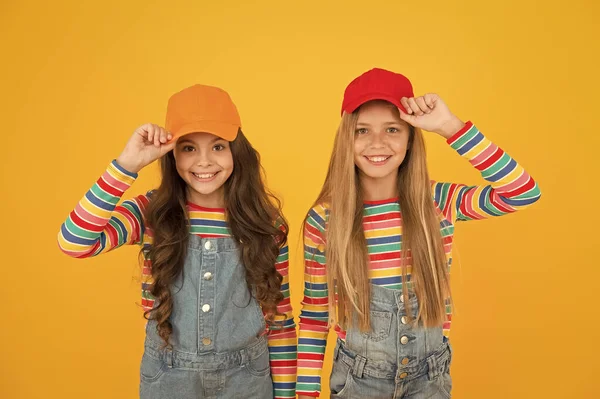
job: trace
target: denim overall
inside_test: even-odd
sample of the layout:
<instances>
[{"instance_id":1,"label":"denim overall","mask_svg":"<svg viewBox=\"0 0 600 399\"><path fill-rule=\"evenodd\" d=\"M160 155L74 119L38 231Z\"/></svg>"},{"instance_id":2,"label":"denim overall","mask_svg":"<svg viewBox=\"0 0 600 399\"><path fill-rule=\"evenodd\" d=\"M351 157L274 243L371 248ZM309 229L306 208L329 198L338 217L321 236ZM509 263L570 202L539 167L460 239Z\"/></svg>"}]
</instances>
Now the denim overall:
<instances>
[{"instance_id":1,"label":"denim overall","mask_svg":"<svg viewBox=\"0 0 600 399\"><path fill-rule=\"evenodd\" d=\"M174 330L170 338L172 349L163 349L163 341L157 334L155 321L151 320L147 323L145 346L141 367L140 397L144 399L249 398L273 398L273 386L270 372L269 357L263 313L257 301L249 290L245 278L245 272L236 242L230 238L212 238L204 239L191 234L183 272L171 289L174 301L173 309L170 319Z\"/></svg>"},{"instance_id":2,"label":"denim overall","mask_svg":"<svg viewBox=\"0 0 600 399\"><path fill-rule=\"evenodd\" d=\"M334 361L332 373L330 378L331 398L408 399L450 399L451 381L449 371L451 360L451 349L449 343L442 333L442 328L423 328L408 321L404 306L405 298L401 290L393 290L371 284L372 297L370 312L372 331L363 334L356 326L348 329L345 342L338 340L334 353ZM409 298L414 321L418 308L417 299L412 293Z\"/></svg>"}]
</instances>

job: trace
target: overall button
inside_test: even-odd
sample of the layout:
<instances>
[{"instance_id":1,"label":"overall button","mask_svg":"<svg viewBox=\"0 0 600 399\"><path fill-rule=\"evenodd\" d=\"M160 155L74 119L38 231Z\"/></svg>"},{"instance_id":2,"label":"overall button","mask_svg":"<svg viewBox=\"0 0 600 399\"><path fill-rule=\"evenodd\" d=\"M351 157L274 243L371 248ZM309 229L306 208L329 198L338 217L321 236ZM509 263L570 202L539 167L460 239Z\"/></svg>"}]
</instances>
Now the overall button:
<instances>
[{"instance_id":1,"label":"overall button","mask_svg":"<svg viewBox=\"0 0 600 399\"><path fill-rule=\"evenodd\" d=\"M205 313L210 311L211 308L209 304L204 304L202 307L202 311Z\"/></svg>"},{"instance_id":2,"label":"overall button","mask_svg":"<svg viewBox=\"0 0 600 399\"><path fill-rule=\"evenodd\" d=\"M409 358L404 358L401 360L401 364L404 365L405 365L409 363Z\"/></svg>"},{"instance_id":3,"label":"overall button","mask_svg":"<svg viewBox=\"0 0 600 399\"><path fill-rule=\"evenodd\" d=\"M204 337L202 340L202 344L205 345L210 345L212 341L211 340L209 337Z\"/></svg>"},{"instance_id":4,"label":"overall button","mask_svg":"<svg viewBox=\"0 0 600 399\"><path fill-rule=\"evenodd\" d=\"M400 374L399 377L401 379L403 379L407 377L408 375L408 373L404 372Z\"/></svg>"},{"instance_id":5,"label":"overall button","mask_svg":"<svg viewBox=\"0 0 600 399\"><path fill-rule=\"evenodd\" d=\"M212 248L212 244L211 241L206 241L204 245L204 246L206 250L210 250Z\"/></svg>"},{"instance_id":6,"label":"overall button","mask_svg":"<svg viewBox=\"0 0 600 399\"><path fill-rule=\"evenodd\" d=\"M213 276L211 272L206 272L203 277L205 281L206 280L211 280Z\"/></svg>"},{"instance_id":7,"label":"overall button","mask_svg":"<svg viewBox=\"0 0 600 399\"><path fill-rule=\"evenodd\" d=\"M406 336L402 336L400 340L401 344L405 345L409 342L409 338ZM207 306L209 305L204 305Z\"/></svg>"},{"instance_id":8,"label":"overall button","mask_svg":"<svg viewBox=\"0 0 600 399\"><path fill-rule=\"evenodd\" d=\"M402 316L401 319L401 323L403 324L407 324L407 318L406 316Z\"/></svg>"}]
</instances>

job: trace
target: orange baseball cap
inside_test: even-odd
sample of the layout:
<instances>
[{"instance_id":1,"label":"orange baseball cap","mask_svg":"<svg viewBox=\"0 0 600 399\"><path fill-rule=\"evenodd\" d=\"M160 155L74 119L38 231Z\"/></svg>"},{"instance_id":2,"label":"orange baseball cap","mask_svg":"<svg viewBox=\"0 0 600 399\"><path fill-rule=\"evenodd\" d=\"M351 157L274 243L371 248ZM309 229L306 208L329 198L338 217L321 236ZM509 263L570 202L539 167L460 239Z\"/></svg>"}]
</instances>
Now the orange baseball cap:
<instances>
[{"instance_id":1,"label":"orange baseball cap","mask_svg":"<svg viewBox=\"0 0 600 399\"><path fill-rule=\"evenodd\" d=\"M229 141L234 141L241 126L240 117L236 107L228 93L221 89L216 87L197 84L187 88L171 96L168 102L165 127L172 135L174 139L190 133L201 132L211 133Z\"/></svg>"}]
</instances>

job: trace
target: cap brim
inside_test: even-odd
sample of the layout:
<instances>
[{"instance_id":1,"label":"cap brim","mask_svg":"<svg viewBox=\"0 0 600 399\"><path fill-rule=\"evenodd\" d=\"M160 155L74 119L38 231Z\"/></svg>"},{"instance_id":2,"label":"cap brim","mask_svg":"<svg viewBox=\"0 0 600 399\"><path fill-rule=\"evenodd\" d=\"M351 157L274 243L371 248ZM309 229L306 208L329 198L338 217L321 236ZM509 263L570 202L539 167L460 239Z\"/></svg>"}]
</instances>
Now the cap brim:
<instances>
[{"instance_id":1,"label":"cap brim","mask_svg":"<svg viewBox=\"0 0 600 399\"><path fill-rule=\"evenodd\" d=\"M187 124L172 132L173 138L176 139L188 134L201 132L210 133L229 141L233 141L236 139L240 126L216 121L198 121L193 123Z\"/></svg>"},{"instance_id":2,"label":"cap brim","mask_svg":"<svg viewBox=\"0 0 600 399\"><path fill-rule=\"evenodd\" d=\"M342 112L351 113L365 103L369 101L378 100L382 100L390 102L405 113L407 113L403 105L401 104L400 99L384 94L374 93L369 93L348 104L342 110Z\"/></svg>"}]
</instances>

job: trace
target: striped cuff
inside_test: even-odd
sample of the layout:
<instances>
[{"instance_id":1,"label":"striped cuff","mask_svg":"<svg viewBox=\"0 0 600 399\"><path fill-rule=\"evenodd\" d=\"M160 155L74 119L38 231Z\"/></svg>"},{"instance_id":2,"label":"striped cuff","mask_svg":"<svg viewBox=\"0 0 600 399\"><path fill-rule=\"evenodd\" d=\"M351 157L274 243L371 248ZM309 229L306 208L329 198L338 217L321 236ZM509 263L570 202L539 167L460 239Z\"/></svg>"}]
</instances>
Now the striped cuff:
<instances>
[{"instance_id":1,"label":"striped cuff","mask_svg":"<svg viewBox=\"0 0 600 399\"><path fill-rule=\"evenodd\" d=\"M473 123L471 121L467 121L464 127L459 130L459 131L449 138L447 139L447 143L456 149L460 147L461 146L456 144L460 143L464 140L460 140L464 137L462 136L467 136L469 131L474 127ZM474 131L477 131L476 127Z\"/></svg>"},{"instance_id":2,"label":"striped cuff","mask_svg":"<svg viewBox=\"0 0 600 399\"><path fill-rule=\"evenodd\" d=\"M114 167L119 173L120 174L124 176L125 178L124 180L118 179L126 183L128 179L132 179L134 180L138 177L138 173L133 173L128 171L120 165L118 163L116 159L114 159L111 163L110 165Z\"/></svg>"}]
</instances>

